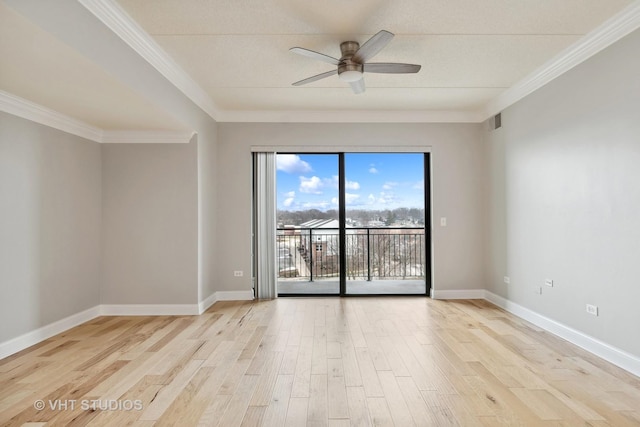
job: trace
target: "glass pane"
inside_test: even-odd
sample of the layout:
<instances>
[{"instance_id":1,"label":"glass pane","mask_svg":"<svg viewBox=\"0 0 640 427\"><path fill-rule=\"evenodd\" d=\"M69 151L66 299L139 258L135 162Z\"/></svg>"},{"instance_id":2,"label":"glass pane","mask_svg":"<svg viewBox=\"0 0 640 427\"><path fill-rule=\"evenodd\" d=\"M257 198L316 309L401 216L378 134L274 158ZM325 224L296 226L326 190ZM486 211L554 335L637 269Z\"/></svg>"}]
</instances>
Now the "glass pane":
<instances>
[{"instance_id":1,"label":"glass pane","mask_svg":"<svg viewBox=\"0 0 640 427\"><path fill-rule=\"evenodd\" d=\"M426 294L425 270L424 185L424 155L417 153L345 153L346 246L346 294Z\"/></svg>"},{"instance_id":2,"label":"glass pane","mask_svg":"<svg viewBox=\"0 0 640 427\"><path fill-rule=\"evenodd\" d=\"M276 179L277 191L278 294L338 294L340 290L338 187L339 183L338 154L278 154Z\"/></svg>"}]
</instances>

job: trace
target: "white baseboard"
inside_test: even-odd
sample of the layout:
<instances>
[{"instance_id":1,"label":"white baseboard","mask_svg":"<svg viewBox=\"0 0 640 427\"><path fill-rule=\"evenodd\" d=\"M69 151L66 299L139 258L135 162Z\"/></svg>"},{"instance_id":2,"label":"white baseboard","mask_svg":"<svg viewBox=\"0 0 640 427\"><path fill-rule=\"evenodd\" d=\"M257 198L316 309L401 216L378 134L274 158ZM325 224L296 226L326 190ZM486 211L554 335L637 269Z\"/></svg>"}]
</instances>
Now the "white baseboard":
<instances>
[{"instance_id":1,"label":"white baseboard","mask_svg":"<svg viewBox=\"0 0 640 427\"><path fill-rule=\"evenodd\" d=\"M0 360L81 324L100 316L155 316L200 315L217 301L248 300L253 300L253 290L246 291L217 291L198 304L105 304L96 306L84 311L52 323L4 342L0 342Z\"/></svg>"},{"instance_id":2,"label":"white baseboard","mask_svg":"<svg viewBox=\"0 0 640 427\"><path fill-rule=\"evenodd\" d=\"M485 289L452 290L436 290L432 288L431 291L431 298L440 300L443 299L485 299Z\"/></svg>"},{"instance_id":3,"label":"white baseboard","mask_svg":"<svg viewBox=\"0 0 640 427\"><path fill-rule=\"evenodd\" d=\"M217 301L217 297L216 296L217 292L215 292L199 303L198 307L199 311L199 315L203 313Z\"/></svg>"},{"instance_id":4,"label":"white baseboard","mask_svg":"<svg viewBox=\"0 0 640 427\"><path fill-rule=\"evenodd\" d=\"M200 315L217 301L230 301L253 300L253 290L246 291L219 291L215 292L205 299L197 304L135 304L113 305L100 305L101 315L110 316L117 315L130 316L143 315L147 316L162 315Z\"/></svg>"},{"instance_id":5,"label":"white baseboard","mask_svg":"<svg viewBox=\"0 0 640 427\"><path fill-rule=\"evenodd\" d=\"M49 338L95 318L100 315L100 306L96 306L54 322L22 335L4 342L0 344L0 360L10 355L18 352L33 345L37 344Z\"/></svg>"},{"instance_id":6,"label":"white baseboard","mask_svg":"<svg viewBox=\"0 0 640 427\"><path fill-rule=\"evenodd\" d=\"M100 314L104 316L167 316L190 315L196 315L200 314L198 304L114 304L116 305L106 304L100 306Z\"/></svg>"},{"instance_id":7,"label":"white baseboard","mask_svg":"<svg viewBox=\"0 0 640 427\"><path fill-rule=\"evenodd\" d=\"M484 290L485 295L484 299L523 319L576 345L600 357L605 360L626 370L640 377L640 358L592 337L572 328L540 314L491 292Z\"/></svg>"},{"instance_id":8,"label":"white baseboard","mask_svg":"<svg viewBox=\"0 0 640 427\"><path fill-rule=\"evenodd\" d=\"M247 291L218 291L212 294L204 300L199 303L199 314L203 313L211 306L218 301L237 301L252 300L254 299L253 290L249 290Z\"/></svg>"},{"instance_id":9,"label":"white baseboard","mask_svg":"<svg viewBox=\"0 0 640 427\"><path fill-rule=\"evenodd\" d=\"M216 301L234 301L253 300L254 298L253 290L247 290L245 291L220 291L216 292Z\"/></svg>"}]
</instances>

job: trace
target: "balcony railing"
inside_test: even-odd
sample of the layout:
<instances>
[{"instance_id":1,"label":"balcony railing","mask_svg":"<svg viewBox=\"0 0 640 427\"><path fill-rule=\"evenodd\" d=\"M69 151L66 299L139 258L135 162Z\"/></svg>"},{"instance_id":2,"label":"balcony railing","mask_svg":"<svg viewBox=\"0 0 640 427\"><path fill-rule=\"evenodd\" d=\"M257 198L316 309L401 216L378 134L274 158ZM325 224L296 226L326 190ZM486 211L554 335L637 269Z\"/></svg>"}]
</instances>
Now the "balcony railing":
<instances>
[{"instance_id":1,"label":"balcony railing","mask_svg":"<svg viewBox=\"0 0 640 427\"><path fill-rule=\"evenodd\" d=\"M345 244L346 258L346 277L351 280L420 279L425 277L425 249L424 228L388 227L384 228L347 228ZM279 279L310 280L311 281L340 276L340 259L339 230L334 228L277 228L277 234Z\"/></svg>"}]
</instances>

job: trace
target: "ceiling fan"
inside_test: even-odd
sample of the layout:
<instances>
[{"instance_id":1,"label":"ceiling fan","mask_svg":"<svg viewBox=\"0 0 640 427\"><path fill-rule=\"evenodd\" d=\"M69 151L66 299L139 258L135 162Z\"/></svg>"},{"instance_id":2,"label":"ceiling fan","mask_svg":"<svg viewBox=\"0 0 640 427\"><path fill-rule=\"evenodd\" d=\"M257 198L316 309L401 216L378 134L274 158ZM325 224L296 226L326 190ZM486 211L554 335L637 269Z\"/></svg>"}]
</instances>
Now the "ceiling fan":
<instances>
[{"instance_id":1,"label":"ceiling fan","mask_svg":"<svg viewBox=\"0 0 640 427\"><path fill-rule=\"evenodd\" d=\"M382 73L416 73L421 69L421 65L398 63L366 63L372 58L390 42L395 35L387 31L381 30L360 46L358 42L352 41L346 41L340 44L342 55L340 59L300 47L293 47L289 51L337 66L335 70L316 75L293 83L293 86L299 86L338 74L339 80L349 83L354 93L359 94L365 91L363 72Z\"/></svg>"}]
</instances>

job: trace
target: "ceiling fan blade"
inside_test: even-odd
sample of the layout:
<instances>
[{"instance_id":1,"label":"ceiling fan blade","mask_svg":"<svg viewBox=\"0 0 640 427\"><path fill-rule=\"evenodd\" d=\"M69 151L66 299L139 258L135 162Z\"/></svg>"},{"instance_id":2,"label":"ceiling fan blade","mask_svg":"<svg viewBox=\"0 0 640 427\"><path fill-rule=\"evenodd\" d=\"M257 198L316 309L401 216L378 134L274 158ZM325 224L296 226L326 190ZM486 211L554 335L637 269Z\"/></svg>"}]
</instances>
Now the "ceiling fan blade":
<instances>
[{"instance_id":1,"label":"ceiling fan blade","mask_svg":"<svg viewBox=\"0 0 640 427\"><path fill-rule=\"evenodd\" d=\"M364 92L365 92L365 87L364 78L362 78L354 82L350 82L350 84L351 88L355 95L356 94L360 94Z\"/></svg>"},{"instance_id":2,"label":"ceiling fan blade","mask_svg":"<svg viewBox=\"0 0 640 427\"><path fill-rule=\"evenodd\" d=\"M299 86L319 80L324 78L329 77L338 73L337 69L331 71L316 75L296 82L291 85L295 86Z\"/></svg>"},{"instance_id":3,"label":"ceiling fan blade","mask_svg":"<svg viewBox=\"0 0 640 427\"><path fill-rule=\"evenodd\" d=\"M354 55L352 59L354 61L362 64L373 57L389 43L394 36L395 35L385 30L381 30L364 43Z\"/></svg>"},{"instance_id":4,"label":"ceiling fan blade","mask_svg":"<svg viewBox=\"0 0 640 427\"><path fill-rule=\"evenodd\" d=\"M396 63L365 63L363 66L363 72L382 73L417 73L421 69L421 65L412 64Z\"/></svg>"},{"instance_id":5,"label":"ceiling fan blade","mask_svg":"<svg viewBox=\"0 0 640 427\"><path fill-rule=\"evenodd\" d=\"M292 52L301 55L314 59L329 63L333 65L339 65L341 62L337 59L327 55L313 51L308 49L298 47L294 47L289 50Z\"/></svg>"}]
</instances>

